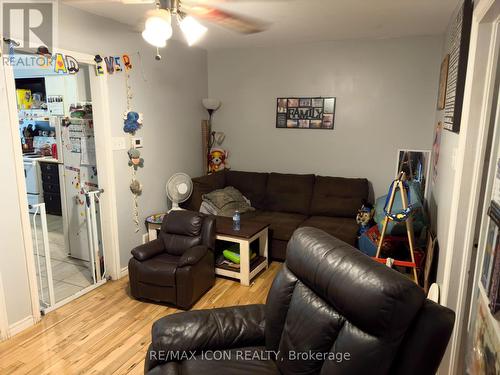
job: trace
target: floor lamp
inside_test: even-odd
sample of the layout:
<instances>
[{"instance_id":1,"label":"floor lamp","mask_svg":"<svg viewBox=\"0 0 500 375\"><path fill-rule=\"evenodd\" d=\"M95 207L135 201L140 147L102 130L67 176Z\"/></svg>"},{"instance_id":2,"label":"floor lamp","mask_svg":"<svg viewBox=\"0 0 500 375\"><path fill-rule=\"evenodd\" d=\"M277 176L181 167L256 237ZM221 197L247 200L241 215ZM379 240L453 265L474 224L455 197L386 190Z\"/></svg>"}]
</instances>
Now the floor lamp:
<instances>
[{"instance_id":1,"label":"floor lamp","mask_svg":"<svg viewBox=\"0 0 500 375\"><path fill-rule=\"evenodd\" d=\"M209 115L209 120L204 120L202 123L202 151L204 170L205 173L208 173L208 155L213 144L214 138L212 131L212 117L214 112L221 107L221 101L217 99L206 98L202 100L202 103Z\"/></svg>"}]
</instances>

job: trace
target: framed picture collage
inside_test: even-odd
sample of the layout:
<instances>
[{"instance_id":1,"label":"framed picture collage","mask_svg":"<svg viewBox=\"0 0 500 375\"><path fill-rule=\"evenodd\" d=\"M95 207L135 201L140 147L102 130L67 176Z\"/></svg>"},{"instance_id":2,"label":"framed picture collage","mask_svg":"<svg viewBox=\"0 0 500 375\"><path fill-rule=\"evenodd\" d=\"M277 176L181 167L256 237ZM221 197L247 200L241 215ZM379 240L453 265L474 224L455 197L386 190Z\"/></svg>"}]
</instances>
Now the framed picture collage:
<instances>
[{"instance_id":1,"label":"framed picture collage","mask_svg":"<svg viewBox=\"0 0 500 375\"><path fill-rule=\"evenodd\" d=\"M276 128L316 129L325 129L334 130L334 125L335 105L336 97L315 97L313 98L278 98L277 101Z\"/></svg>"}]
</instances>

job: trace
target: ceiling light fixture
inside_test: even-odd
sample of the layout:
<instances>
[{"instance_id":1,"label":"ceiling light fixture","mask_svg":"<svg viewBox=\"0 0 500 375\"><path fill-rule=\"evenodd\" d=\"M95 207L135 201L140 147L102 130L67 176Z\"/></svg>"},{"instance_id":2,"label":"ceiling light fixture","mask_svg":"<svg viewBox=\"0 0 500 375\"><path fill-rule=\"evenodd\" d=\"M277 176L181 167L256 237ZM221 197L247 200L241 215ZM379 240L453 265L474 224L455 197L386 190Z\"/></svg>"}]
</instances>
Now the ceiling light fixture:
<instances>
[{"instance_id":1,"label":"ceiling light fixture","mask_svg":"<svg viewBox=\"0 0 500 375\"><path fill-rule=\"evenodd\" d=\"M162 2L157 1L155 10L148 12L144 30L142 33L143 38L150 44L158 48L165 47L167 42L172 36L172 17L176 18L179 26L189 46L193 45L201 39L206 33L208 29L193 17L185 13L179 9L180 5L180 1L174 1L168 4L166 9L162 6Z\"/></svg>"},{"instance_id":2,"label":"ceiling light fixture","mask_svg":"<svg viewBox=\"0 0 500 375\"><path fill-rule=\"evenodd\" d=\"M179 25L189 46L191 46L198 42L206 33L208 29L191 16L186 16L183 18L178 14Z\"/></svg>"},{"instance_id":3,"label":"ceiling light fixture","mask_svg":"<svg viewBox=\"0 0 500 375\"><path fill-rule=\"evenodd\" d=\"M142 34L145 41L154 46L158 48L165 47L167 42L172 36L171 15L169 10L163 9L158 8L150 12L145 24L145 28Z\"/></svg>"}]
</instances>

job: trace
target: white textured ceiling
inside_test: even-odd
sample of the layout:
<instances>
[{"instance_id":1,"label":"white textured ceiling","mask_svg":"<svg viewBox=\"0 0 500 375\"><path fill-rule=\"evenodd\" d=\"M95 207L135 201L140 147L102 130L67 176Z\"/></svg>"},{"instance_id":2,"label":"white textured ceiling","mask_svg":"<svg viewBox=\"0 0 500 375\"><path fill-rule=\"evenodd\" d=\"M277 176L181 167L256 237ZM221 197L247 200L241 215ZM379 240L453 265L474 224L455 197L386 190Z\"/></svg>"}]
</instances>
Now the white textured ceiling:
<instances>
[{"instance_id":1,"label":"white textured ceiling","mask_svg":"<svg viewBox=\"0 0 500 375\"><path fill-rule=\"evenodd\" d=\"M387 38L411 36L443 34L450 18L460 0L288 0L231 0L199 0L208 3L215 3L222 9L264 20L272 24L267 31L252 35L241 35L204 21L210 31L198 45L206 49L257 46L268 46L309 42L366 38ZM90 1L73 3L71 5L92 13L113 19L136 28L140 25L147 10L152 9L153 5L126 5L116 2ZM179 30L174 30L175 38L180 39Z\"/></svg>"}]
</instances>

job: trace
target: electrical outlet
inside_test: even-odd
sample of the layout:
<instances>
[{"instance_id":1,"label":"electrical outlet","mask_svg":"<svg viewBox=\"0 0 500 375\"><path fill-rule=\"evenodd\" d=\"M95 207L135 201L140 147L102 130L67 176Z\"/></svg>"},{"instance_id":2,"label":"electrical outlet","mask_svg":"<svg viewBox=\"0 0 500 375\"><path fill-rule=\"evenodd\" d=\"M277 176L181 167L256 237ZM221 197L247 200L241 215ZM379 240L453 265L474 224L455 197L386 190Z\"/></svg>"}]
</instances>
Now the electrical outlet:
<instances>
[{"instance_id":1,"label":"electrical outlet","mask_svg":"<svg viewBox=\"0 0 500 375\"><path fill-rule=\"evenodd\" d=\"M142 239L142 243L144 244L148 242L149 242L149 235L150 234L146 233L144 235L143 233Z\"/></svg>"}]
</instances>

